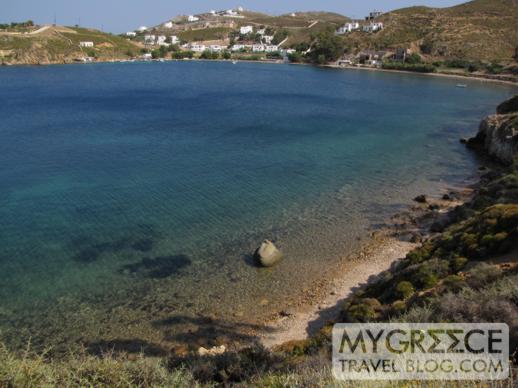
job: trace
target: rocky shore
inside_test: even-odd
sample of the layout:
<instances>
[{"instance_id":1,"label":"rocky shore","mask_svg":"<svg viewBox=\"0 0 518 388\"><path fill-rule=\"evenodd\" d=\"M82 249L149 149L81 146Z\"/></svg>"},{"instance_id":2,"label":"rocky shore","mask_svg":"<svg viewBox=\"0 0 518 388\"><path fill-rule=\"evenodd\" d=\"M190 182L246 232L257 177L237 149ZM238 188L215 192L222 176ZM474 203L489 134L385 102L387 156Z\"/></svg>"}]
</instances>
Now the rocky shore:
<instances>
[{"instance_id":1,"label":"rocky shore","mask_svg":"<svg viewBox=\"0 0 518 388\"><path fill-rule=\"evenodd\" d=\"M435 199L424 194L414 197L415 204L405 211L394 215L386 226L372 233L372 238L354 258L347 258L337 276L319 290L319 294L312 304L291 312L279 312L279 316L268 325L269 331L261 336L263 345L272 348L290 348L290 344L306 339L318 333L331 322L344 319L343 308L349 305L371 285L379 282L386 278L394 278L393 273L397 273L414 250L418 251L431 242L440 240L447 236L446 230L466 218L462 214L465 208L472 208L480 199L481 195L504 174L508 172L506 166L512 166L518 154L518 95L499 105L495 114L482 120L477 135L470 139L460 140L481 155L490 157L487 161L491 168L484 166L479 167L479 182L460 190L448 190ZM504 196L500 193L490 195L495 199L504 202L515 201L514 195L518 192L518 182L504 185ZM406 301L401 307L408 308ZM513 247L517 245L516 241L509 246ZM488 239L487 235L482 237Z\"/></svg>"}]
</instances>

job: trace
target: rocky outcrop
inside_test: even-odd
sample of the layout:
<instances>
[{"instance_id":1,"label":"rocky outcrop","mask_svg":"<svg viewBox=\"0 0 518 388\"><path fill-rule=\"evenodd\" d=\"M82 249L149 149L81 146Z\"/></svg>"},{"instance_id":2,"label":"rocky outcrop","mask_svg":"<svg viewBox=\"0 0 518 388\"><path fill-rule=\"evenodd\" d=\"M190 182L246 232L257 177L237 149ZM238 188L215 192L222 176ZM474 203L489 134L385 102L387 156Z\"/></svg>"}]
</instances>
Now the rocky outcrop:
<instances>
[{"instance_id":1,"label":"rocky outcrop","mask_svg":"<svg viewBox=\"0 0 518 388\"><path fill-rule=\"evenodd\" d=\"M518 151L518 95L499 105L497 112L507 112L504 114L497 114L486 117L480 124L477 135L467 141L467 145L472 148L479 149L487 153L492 157L504 164L509 165L513 163L514 156Z\"/></svg>"},{"instance_id":2,"label":"rocky outcrop","mask_svg":"<svg viewBox=\"0 0 518 388\"><path fill-rule=\"evenodd\" d=\"M264 240L260 247L255 251L254 257L262 266L266 267L270 267L278 263L282 259L283 255L272 242L268 240Z\"/></svg>"},{"instance_id":3,"label":"rocky outcrop","mask_svg":"<svg viewBox=\"0 0 518 388\"><path fill-rule=\"evenodd\" d=\"M507 114L514 113L518 112L518 95L517 95L505 101L499 105L498 104L497 110L497 114Z\"/></svg>"}]
</instances>

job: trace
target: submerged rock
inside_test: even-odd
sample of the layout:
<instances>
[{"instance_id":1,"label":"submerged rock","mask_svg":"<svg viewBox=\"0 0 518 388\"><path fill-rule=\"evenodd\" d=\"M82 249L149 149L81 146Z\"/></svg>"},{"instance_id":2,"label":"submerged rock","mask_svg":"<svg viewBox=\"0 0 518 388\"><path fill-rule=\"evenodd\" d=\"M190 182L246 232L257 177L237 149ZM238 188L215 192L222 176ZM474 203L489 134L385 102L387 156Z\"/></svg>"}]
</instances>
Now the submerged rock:
<instances>
[{"instance_id":1,"label":"submerged rock","mask_svg":"<svg viewBox=\"0 0 518 388\"><path fill-rule=\"evenodd\" d=\"M254 254L254 258L264 267L268 267L272 266L276 264L282 259L283 255L272 242L268 240L264 240L260 247L256 250Z\"/></svg>"},{"instance_id":2,"label":"submerged rock","mask_svg":"<svg viewBox=\"0 0 518 388\"><path fill-rule=\"evenodd\" d=\"M415 201L419 203L426 203L427 201L426 195L422 194L417 196L414 198L414 202Z\"/></svg>"}]
</instances>

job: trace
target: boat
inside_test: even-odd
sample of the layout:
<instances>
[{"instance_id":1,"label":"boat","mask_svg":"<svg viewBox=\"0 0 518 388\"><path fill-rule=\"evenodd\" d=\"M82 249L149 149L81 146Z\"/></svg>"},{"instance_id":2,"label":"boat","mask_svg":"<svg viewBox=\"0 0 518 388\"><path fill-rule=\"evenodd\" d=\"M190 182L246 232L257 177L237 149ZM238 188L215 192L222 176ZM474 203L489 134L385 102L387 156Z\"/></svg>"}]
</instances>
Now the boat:
<instances>
[{"instance_id":1,"label":"boat","mask_svg":"<svg viewBox=\"0 0 518 388\"><path fill-rule=\"evenodd\" d=\"M457 84L456 87L462 88L466 88L468 86L465 84Z\"/></svg>"},{"instance_id":2,"label":"boat","mask_svg":"<svg viewBox=\"0 0 518 388\"><path fill-rule=\"evenodd\" d=\"M237 64L237 62L238 61L234 60L233 59L232 64L236 65L234 64Z\"/></svg>"}]
</instances>

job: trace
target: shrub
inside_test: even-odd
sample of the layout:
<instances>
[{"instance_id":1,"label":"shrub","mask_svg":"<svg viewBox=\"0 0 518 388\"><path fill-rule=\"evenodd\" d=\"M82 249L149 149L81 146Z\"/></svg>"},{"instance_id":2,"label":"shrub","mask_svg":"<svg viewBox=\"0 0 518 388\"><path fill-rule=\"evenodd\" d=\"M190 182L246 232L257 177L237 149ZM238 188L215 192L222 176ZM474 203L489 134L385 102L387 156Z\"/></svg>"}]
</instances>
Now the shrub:
<instances>
[{"instance_id":1,"label":"shrub","mask_svg":"<svg viewBox=\"0 0 518 388\"><path fill-rule=\"evenodd\" d=\"M397 300L391 304L391 314L395 315L399 315L405 312L407 307L405 301L401 300Z\"/></svg>"},{"instance_id":2,"label":"shrub","mask_svg":"<svg viewBox=\"0 0 518 388\"><path fill-rule=\"evenodd\" d=\"M301 53L299 52L293 52L295 53L288 54L288 58L290 62L297 63L299 63L303 61L303 57Z\"/></svg>"},{"instance_id":3,"label":"shrub","mask_svg":"<svg viewBox=\"0 0 518 388\"><path fill-rule=\"evenodd\" d=\"M443 284L448 291L454 292L458 292L462 290L463 288L467 287L467 285L463 278L457 275L449 275L443 280Z\"/></svg>"},{"instance_id":4,"label":"shrub","mask_svg":"<svg viewBox=\"0 0 518 388\"><path fill-rule=\"evenodd\" d=\"M502 276L502 271L499 267L485 263L480 263L467 273L467 282L470 287L477 289L481 288L492 282L498 278Z\"/></svg>"},{"instance_id":5,"label":"shrub","mask_svg":"<svg viewBox=\"0 0 518 388\"><path fill-rule=\"evenodd\" d=\"M410 297L415 291L415 290L412 284L408 281L402 281L397 284L396 289L396 293L397 297L404 300Z\"/></svg>"},{"instance_id":6,"label":"shrub","mask_svg":"<svg viewBox=\"0 0 518 388\"><path fill-rule=\"evenodd\" d=\"M415 279L416 283L420 288L425 289L434 287L438 282L442 278L448 274L449 270L449 264L447 261L438 259L432 259L422 264L421 264L415 274Z\"/></svg>"},{"instance_id":7,"label":"shrub","mask_svg":"<svg viewBox=\"0 0 518 388\"><path fill-rule=\"evenodd\" d=\"M380 313L382 306L378 300L374 298L358 298L350 303L345 310L345 316L348 321L353 322L367 322L375 320L380 317Z\"/></svg>"},{"instance_id":8,"label":"shrub","mask_svg":"<svg viewBox=\"0 0 518 388\"><path fill-rule=\"evenodd\" d=\"M381 65L383 69L393 70L408 71L419 72L426 73L435 72L435 68L432 64L416 63L411 63L389 62L385 62Z\"/></svg>"}]
</instances>

